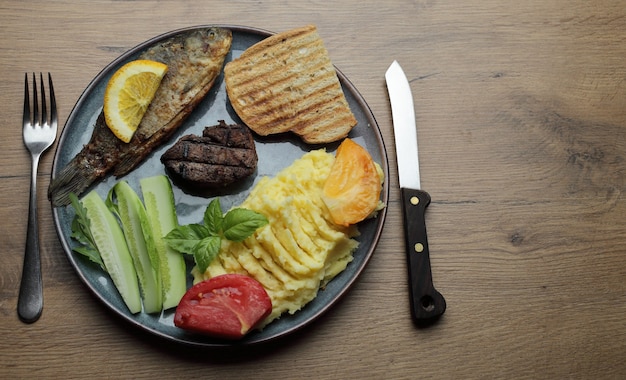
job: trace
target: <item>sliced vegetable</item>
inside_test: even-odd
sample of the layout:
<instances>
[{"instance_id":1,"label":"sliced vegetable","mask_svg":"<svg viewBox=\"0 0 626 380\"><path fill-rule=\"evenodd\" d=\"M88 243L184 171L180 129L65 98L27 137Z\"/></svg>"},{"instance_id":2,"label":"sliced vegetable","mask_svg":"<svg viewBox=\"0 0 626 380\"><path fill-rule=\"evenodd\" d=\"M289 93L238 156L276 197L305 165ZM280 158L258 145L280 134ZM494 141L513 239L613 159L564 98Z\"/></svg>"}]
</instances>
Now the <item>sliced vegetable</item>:
<instances>
[{"instance_id":1,"label":"sliced vegetable","mask_svg":"<svg viewBox=\"0 0 626 380\"><path fill-rule=\"evenodd\" d=\"M158 255L160 280L163 297L163 309L168 309L176 306L186 291L186 270L184 257L168 246L164 238L167 234L178 226L178 222L175 208L173 191L169 180L164 174L141 179L140 184L150 227L153 235L156 251Z\"/></svg>"},{"instance_id":2,"label":"sliced vegetable","mask_svg":"<svg viewBox=\"0 0 626 380\"><path fill-rule=\"evenodd\" d=\"M257 212L243 208L236 208L229 210L224 216L218 197L210 202L205 211L203 224L192 224L178 227L167 234L165 238L171 248L183 254L192 254L200 272L204 273L211 262L219 253L222 237L232 241L241 242L251 235L258 228L268 224L267 217Z\"/></svg>"},{"instance_id":3,"label":"sliced vegetable","mask_svg":"<svg viewBox=\"0 0 626 380\"><path fill-rule=\"evenodd\" d=\"M135 268L122 231L114 216L109 210L102 199L95 191L90 191L81 201L82 205L86 211L86 216L89 220L89 230L106 270L131 313L137 313L141 311L141 298Z\"/></svg>"},{"instance_id":4,"label":"sliced vegetable","mask_svg":"<svg viewBox=\"0 0 626 380\"><path fill-rule=\"evenodd\" d=\"M272 307L271 300L266 291L260 283L251 277L239 274L224 274L196 284L186 292L176 310L174 324L180 328L217 337L232 339L242 338L246 334L271 313Z\"/></svg>"},{"instance_id":5,"label":"sliced vegetable","mask_svg":"<svg viewBox=\"0 0 626 380\"><path fill-rule=\"evenodd\" d=\"M109 80L105 89L103 111L108 128L121 140L128 144L134 134L157 90L167 70L167 65L160 62L148 60L137 60L129 62L117 70Z\"/></svg>"},{"instance_id":6,"label":"sliced vegetable","mask_svg":"<svg viewBox=\"0 0 626 380\"><path fill-rule=\"evenodd\" d=\"M339 225L346 226L360 222L369 216L378 207L381 188L381 179L375 164L370 154L362 147L347 137L340 145L337 150L335 159L328 178L324 184L322 198L328 208L334 222Z\"/></svg>"},{"instance_id":7,"label":"sliced vegetable","mask_svg":"<svg viewBox=\"0 0 626 380\"><path fill-rule=\"evenodd\" d=\"M120 181L109 192L106 204L119 218L129 251L133 260L142 295L144 311L148 313L155 313L162 311L162 292L160 284L159 267L159 260L147 214L143 204L139 197L126 181Z\"/></svg>"}]
</instances>

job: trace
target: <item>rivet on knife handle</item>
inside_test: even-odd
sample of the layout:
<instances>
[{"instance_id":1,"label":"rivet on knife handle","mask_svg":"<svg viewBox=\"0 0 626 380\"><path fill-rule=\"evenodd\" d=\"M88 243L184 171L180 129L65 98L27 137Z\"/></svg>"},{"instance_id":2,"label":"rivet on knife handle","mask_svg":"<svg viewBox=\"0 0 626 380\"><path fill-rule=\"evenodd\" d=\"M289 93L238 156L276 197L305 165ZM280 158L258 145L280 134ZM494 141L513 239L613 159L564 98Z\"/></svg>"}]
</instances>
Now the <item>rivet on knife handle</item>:
<instances>
[{"instance_id":1,"label":"rivet on knife handle","mask_svg":"<svg viewBox=\"0 0 626 380\"><path fill-rule=\"evenodd\" d=\"M425 211L431 199L428 193L420 190L402 188L401 192L404 214L404 221L406 248L408 267L411 308L411 315L416 323L421 324L432 322L442 315L446 308L446 303L444 298L433 286L428 245L425 222Z\"/></svg>"}]
</instances>

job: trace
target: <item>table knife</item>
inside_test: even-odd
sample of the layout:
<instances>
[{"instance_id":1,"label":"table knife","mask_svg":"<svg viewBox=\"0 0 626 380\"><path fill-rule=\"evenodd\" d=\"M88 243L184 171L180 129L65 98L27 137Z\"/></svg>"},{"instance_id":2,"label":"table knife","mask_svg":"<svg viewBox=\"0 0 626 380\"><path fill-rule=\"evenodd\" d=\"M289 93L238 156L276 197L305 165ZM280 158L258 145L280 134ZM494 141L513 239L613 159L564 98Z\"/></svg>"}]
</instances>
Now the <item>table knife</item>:
<instances>
[{"instance_id":1,"label":"table knife","mask_svg":"<svg viewBox=\"0 0 626 380\"><path fill-rule=\"evenodd\" d=\"M399 181L404 220L404 229L408 267L410 304L412 318L417 324L422 325L434 322L445 312L446 304L444 297L434 288L431 270L429 249L427 239L425 220L425 211L431 200L430 195L421 189L419 166L417 137L413 99L409 83L405 74L398 62L394 61L385 73L386 81L391 105L395 143L397 156Z\"/></svg>"}]
</instances>

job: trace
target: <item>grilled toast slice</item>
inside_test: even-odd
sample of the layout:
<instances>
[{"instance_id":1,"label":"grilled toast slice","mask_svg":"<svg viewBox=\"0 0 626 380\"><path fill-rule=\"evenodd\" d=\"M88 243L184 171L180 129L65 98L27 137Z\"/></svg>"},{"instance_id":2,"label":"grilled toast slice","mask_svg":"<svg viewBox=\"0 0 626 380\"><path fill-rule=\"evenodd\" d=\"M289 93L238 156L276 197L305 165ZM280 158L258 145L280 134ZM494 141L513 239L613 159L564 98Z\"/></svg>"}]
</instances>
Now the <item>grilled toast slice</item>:
<instances>
[{"instance_id":1,"label":"grilled toast slice","mask_svg":"<svg viewBox=\"0 0 626 380\"><path fill-rule=\"evenodd\" d=\"M343 139L357 123L356 119L350 109L327 51L314 25L309 25L271 36L250 47L239 57L228 63L224 70L227 93L234 110L245 124L259 135L266 136L290 131L300 136L306 143L315 144L327 143Z\"/></svg>"}]
</instances>

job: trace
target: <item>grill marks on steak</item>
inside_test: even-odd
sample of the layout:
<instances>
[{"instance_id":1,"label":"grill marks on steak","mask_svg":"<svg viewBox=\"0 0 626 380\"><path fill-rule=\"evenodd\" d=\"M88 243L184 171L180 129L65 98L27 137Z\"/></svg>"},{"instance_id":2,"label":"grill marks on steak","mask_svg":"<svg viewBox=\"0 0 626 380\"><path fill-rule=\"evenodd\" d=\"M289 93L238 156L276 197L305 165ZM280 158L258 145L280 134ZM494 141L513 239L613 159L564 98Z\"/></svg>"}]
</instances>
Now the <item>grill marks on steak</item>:
<instances>
[{"instance_id":1,"label":"grill marks on steak","mask_svg":"<svg viewBox=\"0 0 626 380\"><path fill-rule=\"evenodd\" d=\"M161 161L165 166L167 172L174 181L181 182L188 186L203 189L224 187L249 176L256 170L258 159L252 134L246 126L236 124L228 125L221 119L218 125L206 127L203 132L202 136L190 135L183 136L169 149L161 157Z\"/></svg>"}]
</instances>

